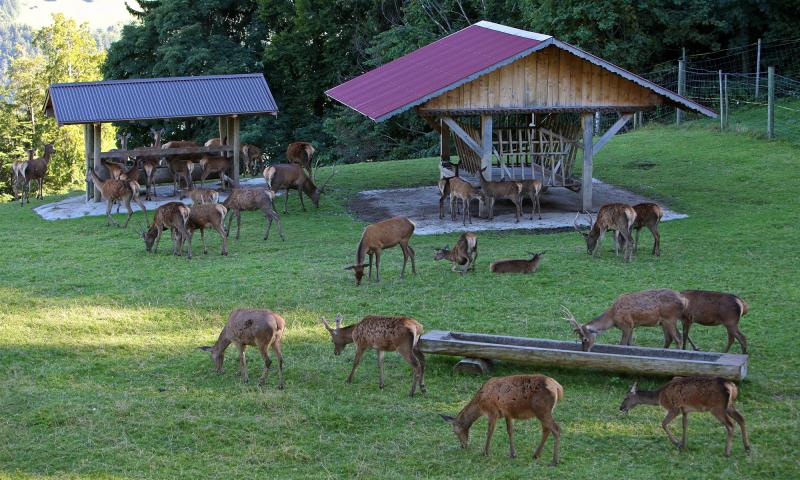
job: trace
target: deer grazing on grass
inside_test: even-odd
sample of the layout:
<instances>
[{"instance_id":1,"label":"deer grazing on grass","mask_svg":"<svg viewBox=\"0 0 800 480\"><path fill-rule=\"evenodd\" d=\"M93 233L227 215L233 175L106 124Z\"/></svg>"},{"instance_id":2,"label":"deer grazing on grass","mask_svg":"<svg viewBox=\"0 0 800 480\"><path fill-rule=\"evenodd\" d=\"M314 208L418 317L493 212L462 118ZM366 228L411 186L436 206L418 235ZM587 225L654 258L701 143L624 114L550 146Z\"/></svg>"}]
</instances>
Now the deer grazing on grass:
<instances>
[{"instance_id":1,"label":"deer grazing on grass","mask_svg":"<svg viewBox=\"0 0 800 480\"><path fill-rule=\"evenodd\" d=\"M278 365L279 378L278 389L284 389L283 364L281 349L281 341L285 331L285 321L283 317L267 309L237 309L232 312L216 343L212 346L202 346L197 349L210 353L217 373L223 373L224 354L227 347L233 342L239 349L240 372L244 383L248 383L249 379L245 351L247 345L258 347L264 362L264 368L262 374L259 378L259 386L264 386L272 362L268 351L271 346L275 354Z\"/></svg>"},{"instance_id":2,"label":"deer grazing on grass","mask_svg":"<svg viewBox=\"0 0 800 480\"><path fill-rule=\"evenodd\" d=\"M412 318L408 317L365 316L359 323L345 327L341 327L342 315L338 314L335 319L335 328L332 328L324 317L320 319L331 336L334 347L334 354L338 355L343 351L347 344L355 343L356 351L351 372L346 382L351 384L354 375L364 352L371 348L376 350L379 370L379 388L384 389L384 373L383 364L385 352L397 351L412 367L413 373L410 396L415 396L417 385L424 394L426 390L424 380L425 360L422 353L419 349L418 342L423 333L423 326Z\"/></svg>"},{"instance_id":3,"label":"deer grazing on grass","mask_svg":"<svg viewBox=\"0 0 800 480\"><path fill-rule=\"evenodd\" d=\"M191 252L194 232L199 229L203 246L203 253L208 255L208 251L204 237L204 230L207 228L213 228L219 233L222 239L222 243L221 256L228 256L227 245L227 234L224 228L224 220L228 210L222 205L215 203L208 203L206 204L195 204L191 206L188 220L186 226L188 231L189 247Z\"/></svg>"},{"instance_id":4,"label":"deer grazing on grass","mask_svg":"<svg viewBox=\"0 0 800 480\"><path fill-rule=\"evenodd\" d=\"M365 266L364 261L365 255L369 255L369 273L368 277L371 281L373 254L375 257L376 281L380 283L380 257L383 249L391 248L399 244L403 252L404 260L401 278L403 278L408 259L411 258L412 273L416 275L415 260L415 253L412 247L408 243L415 229L415 224L406 217L398 216L366 226L363 232L357 248L355 264L344 269L354 271L356 286L360 285L362 280Z\"/></svg>"},{"instance_id":5,"label":"deer grazing on grass","mask_svg":"<svg viewBox=\"0 0 800 480\"><path fill-rule=\"evenodd\" d=\"M659 389L651 391L639 390L636 382L629 390L620 407L621 412L626 412L638 405L659 405L668 412L662 423L662 427L673 444L680 450L685 450L687 442L688 412L709 412L723 424L727 432L725 451L725 457L730 456L733 438L735 431L734 420L741 428L744 450L749 453L750 446L744 418L733 405L738 395L738 388L734 383L718 377L676 377ZM678 442L668 426L680 413L682 417L682 440Z\"/></svg>"},{"instance_id":6,"label":"deer grazing on grass","mask_svg":"<svg viewBox=\"0 0 800 480\"><path fill-rule=\"evenodd\" d=\"M264 214L267 220L266 230L263 239L267 241L273 220L276 222L281 240L285 240L279 215L274 209L273 202L275 194L271 191L260 188L233 188L223 204L229 210L230 214L226 231L229 233L233 217L236 217L237 225L236 239L238 240L240 236L241 211L250 211L261 210Z\"/></svg>"},{"instance_id":7,"label":"deer grazing on grass","mask_svg":"<svg viewBox=\"0 0 800 480\"><path fill-rule=\"evenodd\" d=\"M515 206L515 213L516 223L519 223L522 214L521 210L522 196L522 183L514 181L493 181L487 180L484 176L487 167L480 169L479 177L481 188L481 192L488 209L488 220L494 220L494 204L496 200L509 199Z\"/></svg>"},{"instance_id":8,"label":"deer grazing on grass","mask_svg":"<svg viewBox=\"0 0 800 480\"><path fill-rule=\"evenodd\" d=\"M521 274L534 273L537 269L539 264L545 252L543 251L538 253L528 252L531 257L529 260L519 259L511 259L499 260L491 263L490 267L490 271L494 273L523 273Z\"/></svg>"},{"instance_id":9,"label":"deer grazing on grass","mask_svg":"<svg viewBox=\"0 0 800 480\"><path fill-rule=\"evenodd\" d=\"M211 175L215 173L219 173L220 182L223 188L225 188L226 178L230 183L230 178L225 174L230 170L233 159L217 155L210 155L206 154L201 157L199 164L202 170L201 180L201 184L204 184L206 179Z\"/></svg>"},{"instance_id":10,"label":"deer grazing on grass","mask_svg":"<svg viewBox=\"0 0 800 480\"><path fill-rule=\"evenodd\" d=\"M312 167L313 157L315 150L311 144L307 142L293 142L287 146L286 156L289 162L292 163L298 164L303 167L311 178L314 179L314 173Z\"/></svg>"},{"instance_id":11,"label":"deer grazing on grass","mask_svg":"<svg viewBox=\"0 0 800 480\"><path fill-rule=\"evenodd\" d=\"M688 307L683 323L684 349L688 343L697 351L696 346L689 337L689 331L692 323L707 326L723 325L726 329L728 334L728 343L724 351L725 353L729 351L735 339L739 342L743 354L747 354L747 340L739 328L741 317L748 313L749 307L742 299L735 295L727 293L695 290L685 290L680 292L688 301Z\"/></svg>"},{"instance_id":12,"label":"deer grazing on grass","mask_svg":"<svg viewBox=\"0 0 800 480\"><path fill-rule=\"evenodd\" d=\"M441 249L435 249L434 260L436 261L446 259L452 263L451 271L455 272L460 266L460 272L462 276L469 270L474 270L474 266L478 255L477 242L477 237L474 233L468 232L462 234L457 241L453 249L451 251L447 245Z\"/></svg>"},{"instance_id":13,"label":"deer grazing on grass","mask_svg":"<svg viewBox=\"0 0 800 480\"><path fill-rule=\"evenodd\" d=\"M312 180L300 165L294 164L277 164L268 166L264 169L263 174L269 189L276 192L281 190L285 190L284 203L284 214L288 213L287 211L289 190L293 189L298 191L302 210L306 211L303 199L303 194L307 195L311 200L315 208L318 208L320 197L328 183L332 179L336 172L335 167L330 176L321 187L317 187Z\"/></svg>"},{"instance_id":14,"label":"deer grazing on grass","mask_svg":"<svg viewBox=\"0 0 800 480\"><path fill-rule=\"evenodd\" d=\"M463 448L468 448L469 430L476 420L485 415L488 421L487 436L483 451L483 455L489 455L491 441L498 418L505 418L510 448L510 458L516 458L516 452L513 437L513 419L523 420L535 417L540 421L542 428L542 439L533 455L534 461L539 459L548 436L552 433L554 438L552 466L559 464L560 427L552 415L557 404L563 397L563 388L555 379L542 375L514 375L510 376L492 378L485 382L471 400L456 417L440 415L446 422L452 424L453 430Z\"/></svg>"},{"instance_id":15,"label":"deer grazing on grass","mask_svg":"<svg viewBox=\"0 0 800 480\"><path fill-rule=\"evenodd\" d=\"M588 352L594 346L597 335L613 327L620 329L623 334L619 345L631 345L634 328L642 326L661 326L664 333L664 348L668 348L673 341L681 348L683 344L677 329L677 322L684 319L688 305L687 299L676 291L668 289L657 289L644 291L628 293L619 296L612 306L591 321L582 325L578 323L573 315L564 307L565 319L571 323L575 332L581 340L583 352Z\"/></svg>"},{"instance_id":16,"label":"deer grazing on grass","mask_svg":"<svg viewBox=\"0 0 800 480\"><path fill-rule=\"evenodd\" d=\"M217 204L219 199L219 194L216 190L204 188L195 188L191 190L182 189L182 196L189 197L192 201L193 205L210 204Z\"/></svg>"},{"instance_id":17,"label":"deer grazing on grass","mask_svg":"<svg viewBox=\"0 0 800 480\"><path fill-rule=\"evenodd\" d=\"M574 228L585 238L588 254L594 256L600 252L602 243L605 233L609 230L616 230L624 241L623 249L625 261L630 261L633 250L633 243L630 232L636 218L636 212L631 206L621 203L610 203L602 206L598 212L596 220L593 220L591 214L587 214L591 228L588 234L580 231L577 224L577 220L580 213L576 214L574 221ZM618 254L619 241L615 241L615 252Z\"/></svg>"},{"instance_id":18,"label":"deer grazing on grass","mask_svg":"<svg viewBox=\"0 0 800 480\"><path fill-rule=\"evenodd\" d=\"M521 196L530 198L532 205L530 220L533 220L534 214L538 207L539 215L538 219L541 219L541 211L540 196L543 186L543 182L536 179L528 179L526 180L517 180L514 182L520 183L522 187L521 192Z\"/></svg>"},{"instance_id":19,"label":"deer grazing on grass","mask_svg":"<svg viewBox=\"0 0 800 480\"><path fill-rule=\"evenodd\" d=\"M123 203L128 213L123 228L127 228L130 218L132 217L133 211L130 204L132 200L138 204L142 211L145 217L146 223L148 223L147 212L145 207L139 197L139 186L138 182L131 180L119 180L111 179L103 180L98 176L94 170L90 169L87 173L87 181L91 181L100 190L102 197L106 199L107 207L106 211L107 219L107 225L115 224L119 227L119 223L111 216L112 205L116 201Z\"/></svg>"},{"instance_id":20,"label":"deer grazing on grass","mask_svg":"<svg viewBox=\"0 0 800 480\"><path fill-rule=\"evenodd\" d=\"M164 230L170 230L172 235L173 247L173 255L178 256L182 255L182 250L183 244L189 237L186 227L190 214L190 208L180 202L167 202L157 208L154 217L154 221L147 231L142 232L142 237L145 243L147 252L157 253L160 238ZM191 243L189 243L188 254L188 259L192 259L192 252Z\"/></svg>"},{"instance_id":21,"label":"deer grazing on grass","mask_svg":"<svg viewBox=\"0 0 800 480\"><path fill-rule=\"evenodd\" d=\"M475 199L482 200L481 191L468 182L458 177L450 177L445 179L449 185L451 221L456 221L456 216L457 206L453 206L460 200L463 208L462 224L466 226L467 217L472 224L472 217L470 209L471 202Z\"/></svg>"},{"instance_id":22,"label":"deer grazing on grass","mask_svg":"<svg viewBox=\"0 0 800 480\"><path fill-rule=\"evenodd\" d=\"M45 144L43 156L35 159L31 158L27 161L24 171L24 180L20 200L21 206L26 198L28 203L30 203L29 199L30 189L30 184L32 180L36 180L38 184L38 192L35 198L39 199L43 199L43 184L52 155L56 152L53 144Z\"/></svg>"},{"instance_id":23,"label":"deer grazing on grass","mask_svg":"<svg viewBox=\"0 0 800 480\"><path fill-rule=\"evenodd\" d=\"M662 207L654 203L639 203L632 207L636 213L636 217L631 229L635 231L635 238L633 244L633 250L635 254L638 250L640 232L643 227L647 227L653 236L654 242L652 254L656 256L660 256L660 235L658 231L658 225L663 217L664 211ZM619 245L619 231L615 231L615 240Z\"/></svg>"},{"instance_id":24,"label":"deer grazing on grass","mask_svg":"<svg viewBox=\"0 0 800 480\"><path fill-rule=\"evenodd\" d=\"M21 189L24 189L25 173L29 162L33 160L34 150L32 149L26 149L27 156L27 160L14 161L12 164L12 190L14 197L15 201L19 192L21 196Z\"/></svg>"}]
</instances>

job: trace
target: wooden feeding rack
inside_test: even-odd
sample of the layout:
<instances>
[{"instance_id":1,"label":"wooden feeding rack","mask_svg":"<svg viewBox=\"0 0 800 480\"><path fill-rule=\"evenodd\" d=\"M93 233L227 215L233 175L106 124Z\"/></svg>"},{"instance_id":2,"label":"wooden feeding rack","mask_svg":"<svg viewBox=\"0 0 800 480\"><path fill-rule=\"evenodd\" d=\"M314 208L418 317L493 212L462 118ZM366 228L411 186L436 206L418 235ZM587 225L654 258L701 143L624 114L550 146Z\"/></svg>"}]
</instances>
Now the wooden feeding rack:
<instances>
[{"instance_id":1,"label":"wooden feeding rack","mask_svg":"<svg viewBox=\"0 0 800 480\"><path fill-rule=\"evenodd\" d=\"M617 372L640 375L663 376L716 376L735 381L743 380L747 373L748 355L664 349L602 344L595 345L590 352L583 352L578 342L458 332L452 332L435 330L425 334L420 339L420 351L427 353L516 362L521 363Z\"/></svg>"}]
</instances>

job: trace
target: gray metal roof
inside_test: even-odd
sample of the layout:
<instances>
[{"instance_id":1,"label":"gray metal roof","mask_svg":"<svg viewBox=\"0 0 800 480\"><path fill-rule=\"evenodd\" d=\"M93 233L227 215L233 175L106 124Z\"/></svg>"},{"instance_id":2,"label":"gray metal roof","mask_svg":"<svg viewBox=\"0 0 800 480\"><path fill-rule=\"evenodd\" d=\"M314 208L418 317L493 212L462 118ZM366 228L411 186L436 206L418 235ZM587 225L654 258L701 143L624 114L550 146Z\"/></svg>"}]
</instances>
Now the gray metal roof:
<instances>
[{"instance_id":1,"label":"gray metal roof","mask_svg":"<svg viewBox=\"0 0 800 480\"><path fill-rule=\"evenodd\" d=\"M278 109L263 74L235 74L229 75L160 78L51 84L47 94L45 110L48 115L54 116L59 125L159 119L256 114L276 114Z\"/></svg>"}]
</instances>

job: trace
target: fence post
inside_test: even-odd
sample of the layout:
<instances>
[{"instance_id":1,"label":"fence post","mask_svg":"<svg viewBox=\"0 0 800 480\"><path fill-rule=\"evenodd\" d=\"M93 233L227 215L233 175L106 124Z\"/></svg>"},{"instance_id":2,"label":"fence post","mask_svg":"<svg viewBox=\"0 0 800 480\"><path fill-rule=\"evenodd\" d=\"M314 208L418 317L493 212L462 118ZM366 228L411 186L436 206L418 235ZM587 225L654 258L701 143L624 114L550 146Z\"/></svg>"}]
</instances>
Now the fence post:
<instances>
[{"instance_id":1,"label":"fence post","mask_svg":"<svg viewBox=\"0 0 800 480\"><path fill-rule=\"evenodd\" d=\"M760 72L761 50L761 38L758 39L757 50L756 70L755 87L755 98L759 97L760 76Z\"/></svg>"},{"instance_id":2,"label":"fence post","mask_svg":"<svg viewBox=\"0 0 800 480\"><path fill-rule=\"evenodd\" d=\"M728 79L728 75L727 72L724 76L724 91L725 113L725 125L727 129L729 126L729 102Z\"/></svg>"},{"instance_id":3,"label":"fence post","mask_svg":"<svg viewBox=\"0 0 800 480\"><path fill-rule=\"evenodd\" d=\"M718 70L719 76L719 107L720 129L724 130L725 125L724 124L724 107L725 107L723 99L723 75L722 70Z\"/></svg>"},{"instance_id":4,"label":"fence post","mask_svg":"<svg viewBox=\"0 0 800 480\"><path fill-rule=\"evenodd\" d=\"M678 71L678 95L685 96L686 73L685 64L685 60L679 60ZM676 112L676 125L680 125L683 119L683 111L677 107ZM685 50L684 55L685 57Z\"/></svg>"},{"instance_id":5,"label":"fence post","mask_svg":"<svg viewBox=\"0 0 800 480\"><path fill-rule=\"evenodd\" d=\"M775 137L774 130L775 90L775 69L773 65L768 68L768 108L767 131L767 135L769 139L773 139Z\"/></svg>"}]
</instances>

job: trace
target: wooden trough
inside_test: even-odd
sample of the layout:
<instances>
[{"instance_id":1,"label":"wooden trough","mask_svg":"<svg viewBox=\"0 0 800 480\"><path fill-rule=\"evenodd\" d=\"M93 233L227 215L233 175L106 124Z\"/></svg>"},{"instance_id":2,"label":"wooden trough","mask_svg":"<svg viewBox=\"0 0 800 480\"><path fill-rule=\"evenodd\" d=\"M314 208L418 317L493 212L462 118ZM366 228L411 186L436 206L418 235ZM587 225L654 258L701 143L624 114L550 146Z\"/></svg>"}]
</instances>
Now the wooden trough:
<instances>
[{"instance_id":1,"label":"wooden trough","mask_svg":"<svg viewBox=\"0 0 800 480\"><path fill-rule=\"evenodd\" d=\"M658 376L718 376L731 380L740 381L746 377L748 356L744 355L616 345L596 344L590 352L582 352L579 342L442 331L436 330L425 334L420 339L420 348L424 353L428 353L517 362L541 365L548 365Z\"/></svg>"}]
</instances>

